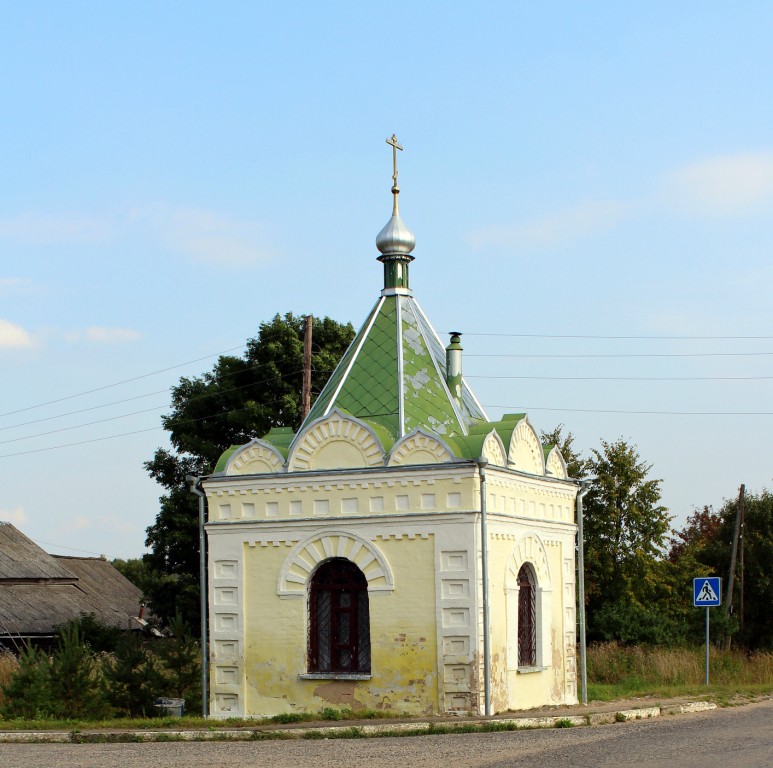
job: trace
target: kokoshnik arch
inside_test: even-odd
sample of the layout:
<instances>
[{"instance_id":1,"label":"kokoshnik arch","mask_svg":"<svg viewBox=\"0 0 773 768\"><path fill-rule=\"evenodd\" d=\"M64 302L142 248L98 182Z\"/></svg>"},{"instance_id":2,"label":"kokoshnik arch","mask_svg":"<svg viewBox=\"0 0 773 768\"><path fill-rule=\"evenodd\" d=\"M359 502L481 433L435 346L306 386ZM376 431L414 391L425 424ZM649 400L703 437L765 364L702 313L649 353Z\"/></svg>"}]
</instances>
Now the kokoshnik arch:
<instances>
[{"instance_id":1,"label":"kokoshnik arch","mask_svg":"<svg viewBox=\"0 0 773 768\"><path fill-rule=\"evenodd\" d=\"M484 713L484 641L480 463L486 462L489 686L492 710L577 702L574 508L577 488L556 445L542 445L526 414L510 414L491 422L463 378L460 333L453 333L445 347L413 295L408 278L416 240L399 215L396 151L401 148L393 135L393 212L376 239L385 282L376 304L297 433L283 427L223 453L214 473L202 482L209 508L208 545L211 714L216 717L260 716L333 707L380 709L417 714Z\"/></svg>"}]
</instances>

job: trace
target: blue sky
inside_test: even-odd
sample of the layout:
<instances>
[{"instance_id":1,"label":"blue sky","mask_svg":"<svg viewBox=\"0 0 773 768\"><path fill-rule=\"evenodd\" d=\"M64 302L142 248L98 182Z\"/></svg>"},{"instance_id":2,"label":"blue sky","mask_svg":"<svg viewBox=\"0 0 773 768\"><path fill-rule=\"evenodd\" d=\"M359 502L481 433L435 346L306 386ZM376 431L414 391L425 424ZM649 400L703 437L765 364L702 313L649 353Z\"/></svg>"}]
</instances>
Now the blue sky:
<instances>
[{"instance_id":1,"label":"blue sky","mask_svg":"<svg viewBox=\"0 0 773 768\"><path fill-rule=\"evenodd\" d=\"M417 238L411 286L438 331L464 330L465 374L491 416L526 409L537 429L563 423L586 451L618 436L634 442L662 484L664 501L679 524L695 505L719 504L742 484L760 491L773 477L771 454L773 171L770 33L773 9L769 3L399 3L147 3L3 3L0 31L0 174L0 519L10 520L52 552L139 556L160 492L141 466L166 439L159 425L175 381L209 370L217 353L237 348L277 311L325 315L360 325L382 286L373 239L390 214L391 152L383 140L395 132L406 150L400 155L401 213Z\"/></svg>"}]
</instances>

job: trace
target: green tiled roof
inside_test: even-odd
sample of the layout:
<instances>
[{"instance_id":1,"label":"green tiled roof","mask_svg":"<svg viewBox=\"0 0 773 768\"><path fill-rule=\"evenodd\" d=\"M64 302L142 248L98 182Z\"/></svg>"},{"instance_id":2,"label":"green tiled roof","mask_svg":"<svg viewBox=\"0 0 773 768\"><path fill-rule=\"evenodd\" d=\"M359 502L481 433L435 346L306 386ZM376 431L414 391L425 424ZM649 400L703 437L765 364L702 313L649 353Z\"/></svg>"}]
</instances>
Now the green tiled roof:
<instances>
[{"instance_id":1,"label":"green tiled roof","mask_svg":"<svg viewBox=\"0 0 773 768\"><path fill-rule=\"evenodd\" d=\"M324 416L336 407L374 426L387 451L402 436L418 428L424 428L444 438L467 434L470 428L486 420L486 415L464 383L461 404L453 399L445 383L445 348L416 301L410 295L387 295L380 299L315 403L304 425Z\"/></svg>"},{"instance_id":2,"label":"green tiled roof","mask_svg":"<svg viewBox=\"0 0 773 768\"><path fill-rule=\"evenodd\" d=\"M265 442L273 446L286 459L289 452L289 447L295 435L291 427L272 427L272 429L265 435L261 439Z\"/></svg>"},{"instance_id":3,"label":"green tiled roof","mask_svg":"<svg viewBox=\"0 0 773 768\"><path fill-rule=\"evenodd\" d=\"M309 423L319 418L329 411L332 407L331 401L338 389L365 338L378 311L380 303L377 303L363 326L360 330L340 361L333 373L315 402L306 418L305 423Z\"/></svg>"},{"instance_id":4,"label":"green tiled roof","mask_svg":"<svg viewBox=\"0 0 773 768\"><path fill-rule=\"evenodd\" d=\"M490 429L490 424L488 432L481 432L465 436L457 436L452 439L448 440L449 445L454 451L455 455L459 458L474 460L482 455L482 447Z\"/></svg>"},{"instance_id":5,"label":"green tiled roof","mask_svg":"<svg viewBox=\"0 0 773 768\"><path fill-rule=\"evenodd\" d=\"M488 434L494 427L502 441L506 451L508 450L512 437L513 432L520 421L526 417L526 413L518 413L514 414L504 414L500 420L476 425L470 430L472 434Z\"/></svg>"},{"instance_id":6,"label":"green tiled roof","mask_svg":"<svg viewBox=\"0 0 773 768\"><path fill-rule=\"evenodd\" d=\"M222 453L218 460L213 473L219 473L224 471L227 463L230 458L238 449L242 447L241 445L232 445Z\"/></svg>"},{"instance_id":7,"label":"green tiled roof","mask_svg":"<svg viewBox=\"0 0 773 768\"><path fill-rule=\"evenodd\" d=\"M384 301L367 334L348 373L335 397L334 405L345 410L355 417L382 426L394 438L400 434L399 414L398 363L397 345L396 306L393 299Z\"/></svg>"}]
</instances>

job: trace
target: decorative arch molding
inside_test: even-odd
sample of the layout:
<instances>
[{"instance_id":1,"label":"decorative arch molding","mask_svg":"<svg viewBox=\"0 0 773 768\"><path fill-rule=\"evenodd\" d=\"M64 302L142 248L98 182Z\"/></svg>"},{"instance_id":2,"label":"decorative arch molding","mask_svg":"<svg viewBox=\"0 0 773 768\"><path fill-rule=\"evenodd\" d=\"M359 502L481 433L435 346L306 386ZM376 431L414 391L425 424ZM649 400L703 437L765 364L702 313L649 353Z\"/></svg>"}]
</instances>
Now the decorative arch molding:
<instances>
[{"instance_id":1,"label":"decorative arch molding","mask_svg":"<svg viewBox=\"0 0 773 768\"><path fill-rule=\"evenodd\" d=\"M535 613L535 669L547 669L553 662L551 647L552 598L551 577L546 550L544 544L536 532L530 531L520 538L508 558L505 574L505 613L507 630L506 663L508 670L519 670L519 594L518 573L523 565L528 565L536 578L534 603Z\"/></svg>"},{"instance_id":2,"label":"decorative arch molding","mask_svg":"<svg viewBox=\"0 0 773 768\"><path fill-rule=\"evenodd\" d=\"M536 475L544 475L545 471L543 451L539 438L527 418L523 418L513 430L508 451L508 463L517 470Z\"/></svg>"},{"instance_id":3,"label":"decorative arch molding","mask_svg":"<svg viewBox=\"0 0 773 768\"><path fill-rule=\"evenodd\" d=\"M448 445L437 436L420 429L415 429L396 443L388 458L388 466L394 466L418 464L431 464L449 462L455 460L455 455Z\"/></svg>"},{"instance_id":4,"label":"decorative arch molding","mask_svg":"<svg viewBox=\"0 0 773 768\"><path fill-rule=\"evenodd\" d=\"M281 472L285 462L284 458L275 447L259 439L255 439L241 447L230 456L225 467L225 474L230 476L272 473Z\"/></svg>"},{"instance_id":5,"label":"decorative arch molding","mask_svg":"<svg viewBox=\"0 0 773 768\"><path fill-rule=\"evenodd\" d=\"M277 592L278 596L295 597L306 597L309 578L320 564L332 558L345 558L356 564L364 574L368 582L368 593L394 591L394 578L388 562L379 549L369 540L354 532L335 529L314 534L296 545L284 561L278 579Z\"/></svg>"},{"instance_id":6,"label":"decorative arch molding","mask_svg":"<svg viewBox=\"0 0 773 768\"><path fill-rule=\"evenodd\" d=\"M357 468L383 466L384 449L375 432L365 423L334 408L328 415L312 422L295 440L288 459L288 472L315 470Z\"/></svg>"},{"instance_id":7,"label":"decorative arch molding","mask_svg":"<svg viewBox=\"0 0 773 768\"><path fill-rule=\"evenodd\" d=\"M505 448L500 436L498 434L494 428L486 437L483 443L481 455L488 460L489 464L497 466L507 467L507 458Z\"/></svg>"},{"instance_id":8,"label":"decorative arch molding","mask_svg":"<svg viewBox=\"0 0 773 768\"><path fill-rule=\"evenodd\" d=\"M535 532L529 532L518 540L507 561L505 577L505 585L507 590L517 590L518 582L517 576L521 566L527 563L531 565L534 570L537 580L537 586L544 590L550 590L552 582L546 549L539 535Z\"/></svg>"},{"instance_id":9,"label":"decorative arch molding","mask_svg":"<svg viewBox=\"0 0 773 768\"><path fill-rule=\"evenodd\" d=\"M559 479L568 479L568 473L565 460L557 446L554 446L548 454L545 464L545 470L547 474Z\"/></svg>"}]
</instances>

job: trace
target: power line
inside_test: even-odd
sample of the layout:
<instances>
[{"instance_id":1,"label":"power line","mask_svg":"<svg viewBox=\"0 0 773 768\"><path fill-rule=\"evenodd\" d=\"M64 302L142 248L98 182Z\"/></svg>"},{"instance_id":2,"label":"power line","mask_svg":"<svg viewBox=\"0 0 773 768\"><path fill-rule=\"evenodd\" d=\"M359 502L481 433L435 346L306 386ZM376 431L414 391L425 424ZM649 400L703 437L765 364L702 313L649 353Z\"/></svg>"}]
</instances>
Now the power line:
<instances>
[{"instance_id":1,"label":"power line","mask_svg":"<svg viewBox=\"0 0 773 768\"><path fill-rule=\"evenodd\" d=\"M737 381L770 380L773 376L730 376L708 377L624 377L590 376L586 377L572 376L557 376L501 375L471 375L465 374L464 379L505 379L563 381Z\"/></svg>"},{"instance_id":2,"label":"power line","mask_svg":"<svg viewBox=\"0 0 773 768\"><path fill-rule=\"evenodd\" d=\"M188 361L184 363L178 364L120 381L98 387L78 393L66 396L49 401L3 413L0 413L0 418L72 399L143 379L155 375L176 369L202 360L209 359L220 356L234 350L244 348L244 344L217 353L208 355Z\"/></svg>"},{"instance_id":3,"label":"power line","mask_svg":"<svg viewBox=\"0 0 773 768\"><path fill-rule=\"evenodd\" d=\"M579 354L557 354L525 353L512 354L490 353L469 353L464 356L468 357L518 358L543 358L547 359L560 358L687 358L710 357L739 357L772 356L773 352L717 352L715 353L621 353L605 354L601 353Z\"/></svg>"},{"instance_id":4,"label":"power line","mask_svg":"<svg viewBox=\"0 0 773 768\"><path fill-rule=\"evenodd\" d=\"M163 405L93 421L61 428L31 435L0 441L0 445L20 441L94 425L159 410L165 409L169 406L165 404ZM240 390L274 381L278 381L291 376L296 375L300 371L294 371L277 377L273 377L264 380L226 389L222 389L215 392L211 392L188 398L187 402L191 402Z\"/></svg>"},{"instance_id":5,"label":"power line","mask_svg":"<svg viewBox=\"0 0 773 768\"><path fill-rule=\"evenodd\" d=\"M586 358L648 358L754 356L771 356L773 352L722 352L718 353L631 353L609 354L538 354L523 353L513 354L491 353L468 353L465 357L502 357L539 359ZM537 338L600 339L604 340L623 339L690 340L696 339L715 340L735 340L746 339L763 340L773 338L769 336L627 336L531 334L479 333L471 333L467 336L482 336L520 338ZM243 344L213 354L207 355L175 365L88 390L0 414L0 418L20 413L72 399L143 379L214 357L218 357L238 349L243 349L247 344ZM54 416L0 428L2 430L67 416L161 393L166 389L158 392L151 393ZM255 366L247 366L236 371L245 370ZM549 379L550 377L532 377Z\"/></svg>"},{"instance_id":6,"label":"power line","mask_svg":"<svg viewBox=\"0 0 773 768\"><path fill-rule=\"evenodd\" d=\"M3 427L0 427L0 431L11 429L61 418L107 407L159 394L168 393L170 388L165 389L145 394L119 400L108 403L81 409L65 413L33 420ZM270 366L273 363L263 363L259 364L253 364L235 369L228 373L237 374L252 369L257 370L261 368ZM236 390L244 387L237 387L226 390L220 390L220 393ZM214 392L194 398L188 398L189 401L201 397L211 396ZM244 386L250 386L253 384L243 385ZM39 406L31 406L34 408Z\"/></svg>"},{"instance_id":7,"label":"power line","mask_svg":"<svg viewBox=\"0 0 773 768\"><path fill-rule=\"evenodd\" d=\"M96 555L102 558L103 554L87 550L78 549L40 540L32 540L37 544L43 544L47 546L51 546L60 549L64 549L70 551L80 552L86 554Z\"/></svg>"},{"instance_id":8,"label":"power line","mask_svg":"<svg viewBox=\"0 0 773 768\"><path fill-rule=\"evenodd\" d=\"M589 376L585 377L576 376L486 375L466 375L470 379L495 379L562 381L737 381L770 380L773 376L662 377ZM584 354L498 354L468 353L468 357L516 358L680 358L717 357L770 356L773 352L719 352L715 353L658 353ZM771 414L767 412L704 411L632 410L558 408L535 407L530 410L643 415L695 416L746 415L762 416ZM527 334L471 333L467 335L535 338L628 339L768 339L773 337L763 336L752 337L732 336L684 336L674 337L642 336L599 336ZM2 414L6 416L93 393L141 379L244 348L244 344L213 355L208 355L183 363L68 396ZM62 432L138 415L167 407L160 406L0 442L0 445ZM4 430L60 418L163 393L166 389L66 413L0 428ZM160 426L140 430L0 456L2 458L64 448L162 429ZM296 371L279 377L191 397L189 401L223 394L295 375ZM242 411L246 408L239 408L200 418L167 423L166 428ZM243 366L228 373L236 374L245 370L269 367L273 362ZM496 408L505 406L488 406Z\"/></svg>"},{"instance_id":9,"label":"power line","mask_svg":"<svg viewBox=\"0 0 773 768\"><path fill-rule=\"evenodd\" d=\"M563 407L546 407L502 405L489 405L483 406L490 409L495 408L517 412L539 411L558 412L631 415L690 416L773 416L773 412L723 411L676 411L654 410L592 409L569 408ZM64 444L8 454L1 454L0 458L7 458L37 453L71 447L159 430L165 427L155 427ZM199 418L179 421L166 427L191 423L244 411L248 408L241 408L226 411ZM263 404L270 405L282 401L282 399Z\"/></svg>"},{"instance_id":10,"label":"power line","mask_svg":"<svg viewBox=\"0 0 773 768\"><path fill-rule=\"evenodd\" d=\"M34 449L26 451L0 455L0 458L6 458L25 455L71 447L112 439L163 429L162 425L145 429L133 431L86 440L65 444Z\"/></svg>"},{"instance_id":11,"label":"power line","mask_svg":"<svg viewBox=\"0 0 773 768\"><path fill-rule=\"evenodd\" d=\"M0 431L3 431L61 418L107 407L160 394L168 393L169 388L156 391L123 399L99 405L81 409L65 413L6 426L0 427Z\"/></svg>"},{"instance_id":12,"label":"power line","mask_svg":"<svg viewBox=\"0 0 773 768\"><path fill-rule=\"evenodd\" d=\"M705 377L635 377L613 376L553 376L465 374L464 379L558 381L748 381L771 380L773 376L727 376ZM0 428L0 432L12 429L62 418L108 407L168 392L169 388L152 392L99 405L6 426ZM62 431L126 417L164 408L165 406L130 413L98 421L90 422L47 433L40 433L31 437L40 436L58 431ZM263 383L265 382L256 382L190 398L189 401L234 391ZM230 372L234 374L250 369L257 370L272 364L271 363L248 366ZM331 373L314 369L316 373ZM315 394L319 394L320 390L314 389ZM286 374L282 377L290 376L294 374ZM294 371L295 375L301 371ZM16 438L19 440L28 438ZM12 440L0 442L12 442Z\"/></svg>"},{"instance_id":13,"label":"power line","mask_svg":"<svg viewBox=\"0 0 773 768\"><path fill-rule=\"evenodd\" d=\"M26 451L0 455L0 458L6 458L77 446L97 442L164 429L171 425L159 426L138 430L84 440L71 443L34 449ZM203 421L207 419L219 417L230 414L237 413L247 410L249 408L245 407L244 408L234 409L194 419L183 420L175 422L172 426L176 426ZM264 405L270 405L282 401L277 399Z\"/></svg>"},{"instance_id":14,"label":"power line","mask_svg":"<svg viewBox=\"0 0 773 768\"><path fill-rule=\"evenodd\" d=\"M773 336L720 336L698 335L668 336L646 335L586 335L532 334L524 333L520 334L464 332L464 336L498 337L523 338L566 339L616 340L771 340Z\"/></svg>"},{"instance_id":15,"label":"power line","mask_svg":"<svg viewBox=\"0 0 773 768\"><path fill-rule=\"evenodd\" d=\"M55 415L3 427L0 427L0 431L11 429L60 418L99 409L126 402L168 392L170 388L165 389L132 397L126 398L112 402ZM140 379L177 367L182 367L191 363L217 356L221 356L227 352L242 348L244 345L219 352L215 355L211 355L160 371L154 372L105 386L100 388L69 396L37 405L1 414L0 417L11 415L36 408L99 391L125 383L131 382ZM270 361L266 363L255 363L231 370L229 374L234 375L249 370L257 370L274 365L275 361ZM330 371L325 371L312 366L313 373L333 373ZM221 390L220 393L242 388L242 386L228 390ZM300 369L294 373L302 372ZM282 376L288 376L293 374L286 374Z\"/></svg>"},{"instance_id":16,"label":"power line","mask_svg":"<svg viewBox=\"0 0 773 768\"><path fill-rule=\"evenodd\" d=\"M773 416L773 412L710 411L671 411L649 410L625 410L603 409L587 409L556 407L532 407L505 405L486 405L485 408L499 408L516 412L539 411L548 411L582 413L601 413L631 415L656 415L679 416Z\"/></svg>"},{"instance_id":17,"label":"power line","mask_svg":"<svg viewBox=\"0 0 773 768\"><path fill-rule=\"evenodd\" d=\"M81 428L120 419L160 410L167 408L167 404L155 407L107 418L71 426L11 439L0 441L0 445L32 439L48 435Z\"/></svg>"}]
</instances>

